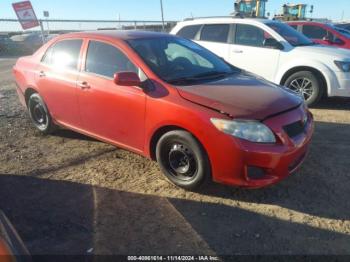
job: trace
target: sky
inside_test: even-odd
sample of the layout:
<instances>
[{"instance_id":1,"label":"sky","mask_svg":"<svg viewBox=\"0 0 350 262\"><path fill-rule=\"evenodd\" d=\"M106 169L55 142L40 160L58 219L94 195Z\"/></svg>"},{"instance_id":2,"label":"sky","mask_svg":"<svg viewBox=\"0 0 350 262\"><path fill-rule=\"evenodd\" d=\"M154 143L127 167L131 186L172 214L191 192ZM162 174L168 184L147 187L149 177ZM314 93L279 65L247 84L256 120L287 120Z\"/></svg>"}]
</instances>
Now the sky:
<instances>
[{"instance_id":1,"label":"sky","mask_svg":"<svg viewBox=\"0 0 350 262\"><path fill-rule=\"evenodd\" d=\"M54 0L31 0L32 4L39 19L43 17L43 11L46 10L50 12L50 18L61 19L95 19L118 20L119 16L123 20L161 20L160 9L160 0ZM182 20L189 17L218 16L228 15L233 10L234 0L163 0L165 19L170 21L177 20ZM296 2L305 3L310 5L314 5L314 12L313 17L326 18L340 20L342 16L346 19L350 21L350 15L349 0L338 0L334 1L324 0L297 0ZM0 0L0 18L16 18L11 4L17 1L5 0ZM282 5L289 1L273 0L269 0L267 4L267 11L272 14L279 13Z\"/></svg>"}]
</instances>

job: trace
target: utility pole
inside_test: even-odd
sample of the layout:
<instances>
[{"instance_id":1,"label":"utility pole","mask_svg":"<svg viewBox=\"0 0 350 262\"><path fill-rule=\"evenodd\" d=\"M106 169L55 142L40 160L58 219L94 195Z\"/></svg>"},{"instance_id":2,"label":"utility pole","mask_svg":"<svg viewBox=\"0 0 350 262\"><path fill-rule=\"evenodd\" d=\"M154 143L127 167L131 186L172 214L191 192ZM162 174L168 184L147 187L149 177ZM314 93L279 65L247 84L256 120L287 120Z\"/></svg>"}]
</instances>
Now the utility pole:
<instances>
[{"instance_id":1,"label":"utility pole","mask_svg":"<svg viewBox=\"0 0 350 262\"><path fill-rule=\"evenodd\" d=\"M165 30L164 15L163 5L163 1L161 0L160 0L161 11L162 21L162 27L163 33Z\"/></svg>"},{"instance_id":2,"label":"utility pole","mask_svg":"<svg viewBox=\"0 0 350 262\"><path fill-rule=\"evenodd\" d=\"M50 14L49 16L49 11L43 11L43 14L46 19L47 27L47 35L51 34L50 33L49 25L49 21L48 21Z\"/></svg>"}]
</instances>

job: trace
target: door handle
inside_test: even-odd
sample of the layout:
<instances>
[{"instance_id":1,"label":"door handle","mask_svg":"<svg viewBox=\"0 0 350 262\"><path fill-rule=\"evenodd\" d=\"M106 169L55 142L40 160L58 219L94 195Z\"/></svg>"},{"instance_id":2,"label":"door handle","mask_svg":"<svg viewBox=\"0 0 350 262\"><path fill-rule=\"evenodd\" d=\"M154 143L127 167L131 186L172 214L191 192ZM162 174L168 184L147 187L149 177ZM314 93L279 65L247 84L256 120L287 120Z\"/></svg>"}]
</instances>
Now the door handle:
<instances>
[{"instance_id":1,"label":"door handle","mask_svg":"<svg viewBox=\"0 0 350 262\"><path fill-rule=\"evenodd\" d=\"M239 54L243 53L243 50L235 50L232 52Z\"/></svg>"},{"instance_id":2,"label":"door handle","mask_svg":"<svg viewBox=\"0 0 350 262\"><path fill-rule=\"evenodd\" d=\"M81 89L85 90L83 89L90 89L90 85L87 83L89 82L83 81L79 82L78 81L78 85Z\"/></svg>"},{"instance_id":3,"label":"door handle","mask_svg":"<svg viewBox=\"0 0 350 262\"><path fill-rule=\"evenodd\" d=\"M39 77L42 77L40 78L45 77L46 77L46 73L44 71L40 71L39 73Z\"/></svg>"}]
</instances>

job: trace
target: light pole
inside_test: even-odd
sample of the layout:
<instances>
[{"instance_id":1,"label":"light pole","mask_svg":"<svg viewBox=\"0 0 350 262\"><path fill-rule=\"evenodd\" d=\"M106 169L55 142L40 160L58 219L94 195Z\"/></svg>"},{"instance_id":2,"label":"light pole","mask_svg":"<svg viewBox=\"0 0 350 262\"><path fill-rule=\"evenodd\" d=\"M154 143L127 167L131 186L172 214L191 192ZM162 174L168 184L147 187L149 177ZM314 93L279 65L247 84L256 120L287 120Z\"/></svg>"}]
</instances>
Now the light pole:
<instances>
[{"instance_id":1,"label":"light pole","mask_svg":"<svg viewBox=\"0 0 350 262\"><path fill-rule=\"evenodd\" d=\"M50 14L49 16L49 11L43 11L43 14L46 19L47 25L47 33L49 36L50 32L49 25L49 21L48 21Z\"/></svg>"},{"instance_id":2,"label":"light pole","mask_svg":"<svg viewBox=\"0 0 350 262\"><path fill-rule=\"evenodd\" d=\"M165 30L164 15L163 5L163 1L161 0L160 0L161 13L162 19L162 27L163 33Z\"/></svg>"}]
</instances>

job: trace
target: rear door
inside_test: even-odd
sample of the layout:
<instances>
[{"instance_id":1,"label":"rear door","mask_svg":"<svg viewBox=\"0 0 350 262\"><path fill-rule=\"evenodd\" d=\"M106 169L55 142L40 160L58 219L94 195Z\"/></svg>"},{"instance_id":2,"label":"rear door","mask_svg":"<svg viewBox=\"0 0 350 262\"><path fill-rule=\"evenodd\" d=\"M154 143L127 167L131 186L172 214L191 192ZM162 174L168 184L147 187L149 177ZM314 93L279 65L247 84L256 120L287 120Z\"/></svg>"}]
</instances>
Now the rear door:
<instances>
[{"instance_id":1,"label":"rear door","mask_svg":"<svg viewBox=\"0 0 350 262\"><path fill-rule=\"evenodd\" d=\"M190 26L185 26L176 33L176 35L187 39L193 40L197 40L199 32L202 27L202 25L188 25Z\"/></svg>"},{"instance_id":2,"label":"rear door","mask_svg":"<svg viewBox=\"0 0 350 262\"><path fill-rule=\"evenodd\" d=\"M37 69L36 74L37 86L40 93L48 107L51 114L55 120L63 124L74 127L80 127L81 123L80 121L77 92L77 81L79 73L78 68L83 40L81 39L67 39L56 42L48 49Z\"/></svg>"},{"instance_id":3,"label":"rear door","mask_svg":"<svg viewBox=\"0 0 350 262\"><path fill-rule=\"evenodd\" d=\"M227 24L207 24L202 27L200 34L199 40L199 44L210 50L219 56L226 60L228 59L229 55L230 46L229 42L231 30L230 31L231 25Z\"/></svg>"},{"instance_id":4,"label":"rear door","mask_svg":"<svg viewBox=\"0 0 350 262\"><path fill-rule=\"evenodd\" d=\"M279 64L279 60L281 51L278 49L269 48L264 46L264 42L268 39L273 37L267 32L257 26L245 24L236 24L235 28L235 32L230 50L229 62L238 67L261 76L271 81L274 81L275 75Z\"/></svg>"},{"instance_id":5,"label":"rear door","mask_svg":"<svg viewBox=\"0 0 350 262\"><path fill-rule=\"evenodd\" d=\"M140 88L135 86L119 86L114 83L114 74L118 72L135 72L139 74L141 80L145 80L145 76L139 68L135 66L125 53L115 45L108 42L94 40L90 40L87 47L85 63L78 81L79 91L79 100L80 110L84 128L88 133L113 143L122 145L136 151L142 151L144 143L145 108L146 98L144 91Z\"/></svg>"}]
</instances>

